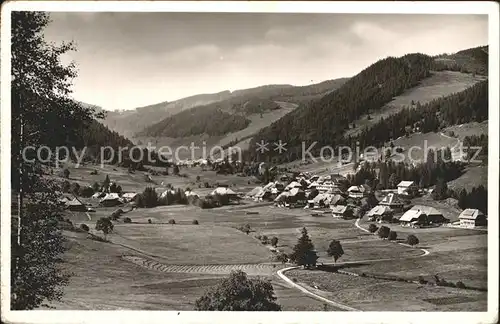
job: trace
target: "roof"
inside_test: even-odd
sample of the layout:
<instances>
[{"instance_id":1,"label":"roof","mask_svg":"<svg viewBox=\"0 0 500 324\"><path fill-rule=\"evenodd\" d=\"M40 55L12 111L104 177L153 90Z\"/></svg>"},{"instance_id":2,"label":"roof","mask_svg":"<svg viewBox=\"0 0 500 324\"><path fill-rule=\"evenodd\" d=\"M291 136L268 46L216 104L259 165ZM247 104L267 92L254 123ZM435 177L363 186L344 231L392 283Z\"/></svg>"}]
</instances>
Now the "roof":
<instances>
[{"instance_id":1,"label":"roof","mask_svg":"<svg viewBox=\"0 0 500 324\"><path fill-rule=\"evenodd\" d=\"M409 210L415 210L420 211L425 214L429 216L430 215L442 215L442 213L435 208L434 207L419 205L415 205Z\"/></svg>"},{"instance_id":2,"label":"roof","mask_svg":"<svg viewBox=\"0 0 500 324\"><path fill-rule=\"evenodd\" d=\"M385 205L404 205L403 201L395 194L393 193L388 193L380 202L380 204Z\"/></svg>"},{"instance_id":3,"label":"roof","mask_svg":"<svg viewBox=\"0 0 500 324\"><path fill-rule=\"evenodd\" d=\"M365 192L367 188L363 186L352 186L348 188L348 192Z\"/></svg>"},{"instance_id":4,"label":"roof","mask_svg":"<svg viewBox=\"0 0 500 324\"><path fill-rule=\"evenodd\" d=\"M75 198L71 200L66 202L66 205L69 206L81 206L84 204L82 203L77 199Z\"/></svg>"},{"instance_id":5,"label":"roof","mask_svg":"<svg viewBox=\"0 0 500 324\"><path fill-rule=\"evenodd\" d=\"M330 194L325 193L321 193L314 197L313 199L314 203L319 203L322 199L325 203L330 201L332 195Z\"/></svg>"},{"instance_id":6,"label":"roof","mask_svg":"<svg viewBox=\"0 0 500 324\"><path fill-rule=\"evenodd\" d=\"M137 196L139 194L137 193L125 193L121 196L124 198L133 198Z\"/></svg>"},{"instance_id":7,"label":"roof","mask_svg":"<svg viewBox=\"0 0 500 324\"><path fill-rule=\"evenodd\" d=\"M115 200L119 200L120 198L118 194L116 193L107 193L109 194L105 194L107 195L101 199L101 203L103 201Z\"/></svg>"},{"instance_id":8,"label":"roof","mask_svg":"<svg viewBox=\"0 0 500 324\"><path fill-rule=\"evenodd\" d=\"M476 209L466 209L462 211L463 212L459 215L459 219L468 219L473 220L477 219L478 216L484 216L484 215L480 210Z\"/></svg>"},{"instance_id":9,"label":"roof","mask_svg":"<svg viewBox=\"0 0 500 324\"><path fill-rule=\"evenodd\" d=\"M289 196L294 196L300 193L304 193L304 191L300 188L292 188L289 192Z\"/></svg>"},{"instance_id":10,"label":"roof","mask_svg":"<svg viewBox=\"0 0 500 324\"><path fill-rule=\"evenodd\" d=\"M283 197L288 197L290 195L289 192L285 192L287 191L283 192L276 197L274 201L278 201Z\"/></svg>"},{"instance_id":11,"label":"roof","mask_svg":"<svg viewBox=\"0 0 500 324\"><path fill-rule=\"evenodd\" d=\"M409 222L415 219L417 219L423 214L422 212L418 210L414 210L410 209L411 210L406 211L400 218L399 220Z\"/></svg>"},{"instance_id":12,"label":"roof","mask_svg":"<svg viewBox=\"0 0 500 324\"><path fill-rule=\"evenodd\" d=\"M342 196L338 194L331 196L330 200L330 204L333 205L334 205L342 201L345 201L345 198Z\"/></svg>"},{"instance_id":13,"label":"roof","mask_svg":"<svg viewBox=\"0 0 500 324\"><path fill-rule=\"evenodd\" d=\"M215 194L224 195L236 195L236 194L232 189L225 187L219 187L212 191L211 195L217 195Z\"/></svg>"},{"instance_id":14,"label":"roof","mask_svg":"<svg viewBox=\"0 0 500 324\"><path fill-rule=\"evenodd\" d=\"M290 189L295 188L302 187L302 186L299 182L295 181L292 182L286 186L286 189Z\"/></svg>"},{"instance_id":15,"label":"roof","mask_svg":"<svg viewBox=\"0 0 500 324\"><path fill-rule=\"evenodd\" d=\"M399 187L408 187L412 185L414 185L414 181L402 181L396 186Z\"/></svg>"},{"instance_id":16,"label":"roof","mask_svg":"<svg viewBox=\"0 0 500 324\"><path fill-rule=\"evenodd\" d=\"M316 181L312 182L308 187L308 188L312 188L317 186L320 184Z\"/></svg>"},{"instance_id":17,"label":"roof","mask_svg":"<svg viewBox=\"0 0 500 324\"><path fill-rule=\"evenodd\" d=\"M374 207L369 211L368 211L366 215L369 216L380 216L389 213L393 212L392 211L388 206L383 206L379 205Z\"/></svg>"},{"instance_id":18,"label":"roof","mask_svg":"<svg viewBox=\"0 0 500 324\"><path fill-rule=\"evenodd\" d=\"M249 196L249 197L257 195L262 189L263 188L259 186L257 187L256 187L253 189L248 193L247 192L247 196Z\"/></svg>"},{"instance_id":19,"label":"roof","mask_svg":"<svg viewBox=\"0 0 500 324\"><path fill-rule=\"evenodd\" d=\"M331 208L333 214L344 214L347 210L348 206L338 205Z\"/></svg>"}]
</instances>

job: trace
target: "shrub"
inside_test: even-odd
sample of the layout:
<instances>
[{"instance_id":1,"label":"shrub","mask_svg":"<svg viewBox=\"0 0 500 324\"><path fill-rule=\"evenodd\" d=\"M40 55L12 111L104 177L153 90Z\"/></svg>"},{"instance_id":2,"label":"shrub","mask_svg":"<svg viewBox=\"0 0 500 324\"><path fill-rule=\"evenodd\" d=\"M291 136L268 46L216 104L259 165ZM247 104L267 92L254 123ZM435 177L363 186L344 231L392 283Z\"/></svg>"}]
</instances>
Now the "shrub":
<instances>
[{"instance_id":1,"label":"shrub","mask_svg":"<svg viewBox=\"0 0 500 324\"><path fill-rule=\"evenodd\" d=\"M94 193L94 189L92 187L86 186L81 188L79 193L81 197L87 198L91 197Z\"/></svg>"},{"instance_id":2,"label":"shrub","mask_svg":"<svg viewBox=\"0 0 500 324\"><path fill-rule=\"evenodd\" d=\"M429 282L422 277L423 276L419 276L418 281L420 284L426 284Z\"/></svg>"},{"instance_id":3,"label":"shrub","mask_svg":"<svg viewBox=\"0 0 500 324\"><path fill-rule=\"evenodd\" d=\"M295 278L292 279L293 282L297 282L297 279Z\"/></svg>"},{"instance_id":4,"label":"shrub","mask_svg":"<svg viewBox=\"0 0 500 324\"><path fill-rule=\"evenodd\" d=\"M417 245L419 242L418 238L415 235L411 234L407 237L406 243L412 246Z\"/></svg>"},{"instance_id":5,"label":"shrub","mask_svg":"<svg viewBox=\"0 0 500 324\"><path fill-rule=\"evenodd\" d=\"M361 275L361 277L366 277L366 274L363 272Z\"/></svg>"},{"instance_id":6,"label":"shrub","mask_svg":"<svg viewBox=\"0 0 500 324\"><path fill-rule=\"evenodd\" d=\"M201 178L198 174L196 177L196 182L199 182Z\"/></svg>"},{"instance_id":7,"label":"shrub","mask_svg":"<svg viewBox=\"0 0 500 324\"><path fill-rule=\"evenodd\" d=\"M277 247L278 241L278 239L275 235L271 240L271 244L273 247Z\"/></svg>"},{"instance_id":8,"label":"shrub","mask_svg":"<svg viewBox=\"0 0 500 324\"><path fill-rule=\"evenodd\" d=\"M71 185L69 181L66 180L62 183L61 188L64 193L65 191L65 193L70 191Z\"/></svg>"},{"instance_id":9,"label":"shrub","mask_svg":"<svg viewBox=\"0 0 500 324\"><path fill-rule=\"evenodd\" d=\"M265 235L263 235L261 239L262 243L264 244L268 244L269 240L267 236Z\"/></svg>"},{"instance_id":10,"label":"shrub","mask_svg":"<svg viewBox=\"0 0 500 324\"><path fill-rule=\"evenodd\" d=\"M392 241L397 239L397 232L391 230L389 233L388 238L388 239Z\"/></svg>"},{"instance_id":11,"label":"shrub","mask_svg":"<svg viewBox=\"0 0 500 324\"><path fill-rule=\"evenodd\" d=\"M70 175L70 171L66 168L63 170L63 174L64 178L68 179Z\"/></svg>"},{"instance_id":12,"label":"shrub","mask_svg":"<svg viewBox=\"0 0 500 324\"><path fill-rule=\"evenodd\" d=\"M80 229L86 232L88 232L90 230L88 226L89 225L83 224L81 224L80 227Z\"/></svg>"},{"instance_id":13,"label":"shrub","mask_svg":"<svg viewBox=\"0 0 500 324\"><path fill-rule=\"evenodd\" d=\"M198 225L199 224L198 220L193 220L192 223L194 225Z\"/></svg>"},{"instance_id":14,"label":"shrub","mask_svg":"<svg viewBox=\"0 0 500 324\"><path fill-rule=\"evenodd\" d=\"M464 283L460 281L457 281L455 285L457 288L466 289L466 287Z\"/></svg>"},{"instance_id":15,"label":"shrub","mask_svg":"<svg viewBox=\"0 0 500 324\"><path fill-rule=\"evenodd\" d=\"M170 219L168 222L168 223L174 225L172 224L176 224L176 223L174 219Z\"/></svg>"},{"instance_id":16,"label":"shrub","mask_svg":"<svg viewBox=\"0 0 500 324\"><path fill-rule=\"evenodd\" d=\"M129 217L125 217L123 220L124 223L131 223L132 222L130 218Z\"/></svg>"},{"instance_id":17,"label":"shrub","mask_svg":"<svg viewBox=\"0 0 500 324\"><path fill-rule=\"evenodd\" d=\"M390 229L386 226L381 226L378 231L378 236L381 238L388 238L390 231Z\"/></svg>"},{"instance_id":18,"label":"shrub","mask_svg":"<svg viewBox=\"0 0 500 324\"><path fill-rule=\"evenodd\" d=\"M151 224L152 224L152 220L150 219L148 219L148 223Z\"/></svg>"},{"instance_id":19,"label":"shrub","mask_svg":"<svg viewBox=\"0 0 500 324\"><path fill-rule=\"evenodd\" d=\"M370 233L374 233L378 230L378 226L374 224L370 224L368 228L368 229Z\"/></svg>"}]
</instances>

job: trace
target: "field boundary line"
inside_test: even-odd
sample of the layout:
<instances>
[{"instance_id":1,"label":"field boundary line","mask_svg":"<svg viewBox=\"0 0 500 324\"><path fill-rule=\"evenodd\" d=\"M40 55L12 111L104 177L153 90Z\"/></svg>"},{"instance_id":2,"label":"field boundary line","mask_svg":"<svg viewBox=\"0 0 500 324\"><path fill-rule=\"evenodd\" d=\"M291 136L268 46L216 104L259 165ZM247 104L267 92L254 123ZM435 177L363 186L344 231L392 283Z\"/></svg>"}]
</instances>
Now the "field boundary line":
<instances>
[{"instance_id":1,"label":"field boundary line","mask_svg":"<svg viewBox=\"0 0 500 324\"><path fill-rule=\"evenodd\" d=\"M297 266L292 266L294 267L290 267L282 269L277 271L277 275L283 280L293 287L314 298L318 299L331 305L338 308L349 311L359 311L361 310L357 309L339 303L328 299L310 291L302 286L294 282L285 275L284 276L284 272L295 269L300 268Z\"/></svg>"}]
</instances>

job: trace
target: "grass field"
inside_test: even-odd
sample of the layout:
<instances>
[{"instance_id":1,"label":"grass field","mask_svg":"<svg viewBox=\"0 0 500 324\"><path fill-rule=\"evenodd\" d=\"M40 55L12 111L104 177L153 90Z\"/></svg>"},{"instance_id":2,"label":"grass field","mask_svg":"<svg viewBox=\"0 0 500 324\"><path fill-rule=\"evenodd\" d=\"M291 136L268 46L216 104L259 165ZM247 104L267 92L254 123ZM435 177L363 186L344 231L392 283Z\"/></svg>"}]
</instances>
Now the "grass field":
<instances>
[{"instance_id":1,"label":"grass field","mask_svg":"<svg viewBox=\"0 0 500 324\"><path fill-rule=\"evenodd\" d=\"M465 168L465 172L458 178L452 181L448 182L448 188L456 190L460 190L464 188L470 192L473 187L477 187L481 184L487 188L488 182L488 165L471 165Z\"/></svg>"},{"instance_id":2,"label":"grass field","mask_svg":"<svg viewBox=\"0 0 500 324\"><path fill-rule=\"evenodd\" d=\"M416 284L350 276L328 272L318 271L292 270L287 272L287 276L296 279L298 283L307 285L313 291L327 298L364 311L485 311L487 307L485 292L481 292L444 287L435 287ZM315 286L319 289L311 288Z\"/></svg>"}]
</instances>

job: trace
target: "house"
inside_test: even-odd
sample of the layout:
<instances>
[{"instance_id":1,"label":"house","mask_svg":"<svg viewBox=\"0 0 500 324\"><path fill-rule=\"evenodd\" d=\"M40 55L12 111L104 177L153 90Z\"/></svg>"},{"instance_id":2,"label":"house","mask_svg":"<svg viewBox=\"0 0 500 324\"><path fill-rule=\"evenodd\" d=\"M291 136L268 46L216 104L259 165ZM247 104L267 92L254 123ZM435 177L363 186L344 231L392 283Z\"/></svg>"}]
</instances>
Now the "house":
<instances>
[{"instance_id":1,"label":"house","mask_svg":"<svg viewBox=\"0 0 500 324\"><path fill-rule=\"evenodd\" d=\"M349 218L353 216L353 212L351 208L347 206L339 205L331 208L333 218Z\"/></svg>"},{"instance_id":2,"label":"house","mask_svg":"<svg viewBox=\"0 0 500 324\"><path fill-rule=\"evenodd\" d=\"M348 188L348 196L351 198L356 198L354 199L363 198L369 191L369 187L366 185L361 185L359 186L352 186Z\"/></svg>"},{"instance_id":3,"label":"house","mask_svg":"<svg viewBox=\"0 0 500 324\"><path fill-rule=\"evenodd\" d=\"M185 196L188 197L199 197L199 194L191 190L187 191L185 191Z\"/></svg>"},{"instance_id":4,"label":"house","mask_svg":"<svg viewBox=\"0 0 500 324\"><path fill-rule=\"evenodd\" d=\"M400 221L403 224L423 225L434 224L441 224L450 221L444 217L440 211L433 207L418 205L416 205L406 212L401 216Z\"/></svg>"},{"instance_id":5,"label":"house","mask_svg":"<svg viewBox=\"0 0 500 324\"><path fill-rule=\"evenodd\" d=\"M99 201L101 206L109 207L116 206L123 203L122 199L121 199L117 193L109 193Z\"/></svg>"},{"instance_id":6,"label":"house","mask_svg":"<svg viewBox=\"0 0 500 324\"><path fill-rule=\"evenodd\" d=\"M129 202L134 200L138 197L138 193L125 193L122 195L122 199L126 202Z\"/></svg>"},{"instance_id":7,"label":"house","mask_svg":"<svg viewBox=\"0 0 500 324\"><path fill-rule=\"evenodd\" d=\"M374 207L366 213L367 219L370 221L376 220L377 221L390 221L392 218L394 212L393 211L390 207L382 205L379 205Z\"/></svg>"},{"instance_id":8,"label":"house","mask_svg":"<svg viewBox=\"0 0 500 324\"><path fill-rule=\"evenodd\" d=\"M332 206L341 205L345 204L346 200L342 195L336 194L330 197L329 205Z\"/></svg>"},{"instance_id":9,"label":"house","mask_svg":"<svg viewBox=\"0 0 500 324\"><path fill-rule=\"evenodd\" d=\"M393 210L400 210L404 207L404 203L397 195L393 193L388 193L379 203L379 205L383 206L387 206Z\"/></svg>"},{"instance_id":10,"label":"house","mask_svg":"<svg viewBox=\"0 0 500 324\"><path fill-rule=\"evenodd\" d=\"M92 197L94 199L99 199L105 196L107 194L104 192L97 192L93 194Z\"/></svg>"},{"instance_id":11,"label":"house","mask_svg":"<svg viewBox=\"0 0 500 324\"><path fill-rule=\"evenodd\" d=\"M85 212L87 211L87 207L79 200L76 197L70 201L67 201L66 204L66 208L71 211L78 212Z\"/></svg>"},{"instance_id":12,"label":"house","mask_svg":"<svg viewBox=\"0 0 500 324\"><path fill-rule=\"evenodd\" d=\"M340 191L337 185L333 182L329 180L315 186L317 187L316 188L316 189L321 192L327 192Z\"/></svg>"},{"instance_id":13,"label":"house","mask_svg":"<svg viewBox=\"0 0 500 324\"><path fill-rule=\"evenodd\" d=\"M314 206L323 207L329 206L332 195L330 194L325 193L321 193L312 199Z\"/></svg>"},{"instance_id":14,"label":"house","mask_svg":"<svg viewBox=\"0 0 500 324\"><path fill-rule=\"evenodd\" d=\"M300 188L294 188L290 190L288 195L287 197L287 201L290 202L296 203L305 202L306 200L305 191Z\"/></svg>"},{"instance_id":15,"label":"house","mask_svg":"<svg viewBox=\"0 0 500 324\"><path fill-rule=\"evenodd\" d=\"M285 191L281 193L274 199L275 205L282 207L280 206L285 206L289 195L289 192L287 191Z\"/></svg>"},{"instance_id":16,"label":"house","mask_svg":"<svg viewBox=\"0 0 500 324\"><path fill-rule=\"evenodd\" d=\"M253 189L248 193L247 193L245 197L248 198L254 198L259 192L263 190L263 188L259 186Z\"/></svg>"},{"instance_id":17,"label":"house","mask_svg":"<svg viewBox=\"0 0 500 324\"><path fill-rule=\"evenodd\" d=\"M339 174L332 174L331 176L330 174L330 179L333 183L337 185L337 186L346 185L349 183L347 178Z\"/></svg>"},{"instance_id":18,"label":"house","mask_svg":"<svg viewBox=\"0 0 500 324\"><path fill-rule=\"evenodd\" d=\"M486 217L482 212L477 209L466 209L462 211L462 212L459 216L459 218L460 226L466 228L473 228L477 226L485 226L487 225L487 221Z\"/></svg>"},{"instance_id":19,"label":"house","mask_svg":"<svg viewBox=\"0 0 500 324\"><path fill-rule=\"evenodd\" d=\"M284 190L286 191L290 190L294 188L302 188L302 186L299 182L295 181L292 182L285 187Z\"/></svg>"},{"instance_id":20,"label":"house","mask_svg":"<svg viewBox=\"0 0 500 324\"><path fill-rule=\"evenodd\" d=\"M268 199L272 196L272 189L268 190L262 189L254 196L254 200L257 201L262 201ZM275 189L274 187L273 189Z\"/></svg>"},{"instance_id":21,"label":"house","mask_svg":"<svg viewBox=\"0 0 500 324\"><path fill-rule=\"evenodd\" d=\"M219 187L212 191L210 195L226 195L231 197L235 197L238 195L233 190L227 187L219 186Z\"/></svg>"},{"instance_id":22,"label":"house","mask_svg":"<svg viewBox=\"0 0 500 324\"><path fill-rule=\"evenodd\" d=\"M412 197L413 196L418 192L418 188L414 182L415 181L401 181L397 186L398 191L396 192L400 195L404 195Z\"/></svg>"}]
</instances>

